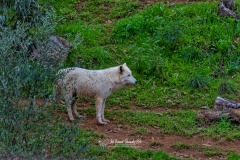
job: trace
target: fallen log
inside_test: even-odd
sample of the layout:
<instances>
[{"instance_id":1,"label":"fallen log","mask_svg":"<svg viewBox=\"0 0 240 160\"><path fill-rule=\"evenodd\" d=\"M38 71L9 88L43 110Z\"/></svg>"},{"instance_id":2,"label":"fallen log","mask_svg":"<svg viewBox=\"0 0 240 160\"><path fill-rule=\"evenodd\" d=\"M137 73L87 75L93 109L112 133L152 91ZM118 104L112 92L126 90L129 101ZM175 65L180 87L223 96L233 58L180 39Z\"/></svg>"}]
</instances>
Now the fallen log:
<instances>
[{"instance_id":1,"label":"fallen log","mask_svg":"<svg viewBox=\"0 0 240 160\"><path fill-rule=\"evenodd\" d=\"M235 101L220 97L217 97L215 101L214 108L214 109L219 111L221 110L225 110L231 108L235 109L240 108L240 103L239 103Z\"/></svg>"},{"instance_id":2,"label":"fallen log","mask_svg":"<svg viewBox=\"0 0 240 160\"><path fill-rule=\"evenodd\" d=\"M235 121L239 121L240 117L240 109L228 109L228 112L231 113L229 114L233 116L229 118L232 118L232 122L234 120Z\"/></svg>"},{"instance_id":3,"label":"fallen log","mask_svg":"<svg viewBox=\"0 0 240 160\"><path fill-rule=\"evenodd\" d=\"M219 5L218 6L218 10L221 16L226 16L236 18L234 19L238 18L237 15L233 10L233 9L235 6L234 1L232 0L221 0Z\"/></svg>"},{"instance_id":4,"label":"fallen log","mask_svg":"<svg viewBox=\"0 0 240 160\"><path fill-rule=\"evenodd\" d=\"M223 118L228 118L229 114L230 113L225 113L222 111L206 110L201 110L199 111L198 111L196 119L198 120L202 120L207 123L217 122L218 121Z\"/></svg>"},{"instance_id":5,"label":"fallen log","mask_svg":"<svg viewBox=\"0 0 240 160\"><path fill-rule=\"evenodd\" d=\"M214 105L214 109L213 110L205 109L198 111L196 118L198 120L202 120L206 123L211 123L216 122L222 119L223 118L230 120L232 122L236 123L240 123L240 103L237 102L232 100L226 99L221 97L217 97Z\"/></svg>"}]
</instances>

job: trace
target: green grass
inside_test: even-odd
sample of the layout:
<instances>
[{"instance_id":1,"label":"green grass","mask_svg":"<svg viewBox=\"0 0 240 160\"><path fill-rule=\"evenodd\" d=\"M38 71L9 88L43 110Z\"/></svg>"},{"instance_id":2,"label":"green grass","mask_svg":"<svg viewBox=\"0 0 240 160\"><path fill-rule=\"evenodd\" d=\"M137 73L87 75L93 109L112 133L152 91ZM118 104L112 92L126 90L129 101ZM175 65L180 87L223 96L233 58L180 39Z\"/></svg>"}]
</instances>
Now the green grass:
<instances>
[{"instance_id":1,"label":"green grass","mask_svg":"<svg viewBox=\"0 0 240 160\"><path fill-rule=\"evenodd\" d=\"M113 149L107 157L106 159L110 159L108 160L114 159L119 160L123 159L127 160L142 159L148 159L157 160L161 159L168 160L176 160L177 158L172 157L161 151L154 152L149 150L145 151L143 151L127 147L117 147Z\"/></svg>"},{"instance_id":2,"label":"green grass","mask_svg":"<svg viewBox=\"0 0 240 160\"><path fill-rule=\"evenodd\" d=\"M232 123L227 120L224 119L219 122L215 124L208 128L204 129L204 133L208 136L215 137L213 138L220 139L221 137L225 137L227 140L240 139L240 127L236 125L230 124Z\"/></svg>"},{"instance_id":3,"label":"green grass","mask_svg":"<svg viewBox=\"0 0 240 160\"><path fill-rule=\"evenodd\" d=\"M240 155L236 153L230 153L229 158L228 156L227 160L238 160L240 157Z\"/></svg>"},{"instance_id":4,"label":"green grass","mask_svg":"<svg viewBox=\"0 0 240 160\"><path fill-rule=\"evenodd\" d=\"M121 123L125 123L137 126L157 126L160 128L160 132L170 134L176 134L188 136L193 134L197 131L195 117L196 115L197 114L191 111L186 111L166 112L162 113L162 115L157 114L153 112L143 113L145 112L138 112L131 110L127 110L129 111L112 111L109 113L107 113L107 115L110 119L114 119L118 122Z\"/></svg>"}]
</instances>

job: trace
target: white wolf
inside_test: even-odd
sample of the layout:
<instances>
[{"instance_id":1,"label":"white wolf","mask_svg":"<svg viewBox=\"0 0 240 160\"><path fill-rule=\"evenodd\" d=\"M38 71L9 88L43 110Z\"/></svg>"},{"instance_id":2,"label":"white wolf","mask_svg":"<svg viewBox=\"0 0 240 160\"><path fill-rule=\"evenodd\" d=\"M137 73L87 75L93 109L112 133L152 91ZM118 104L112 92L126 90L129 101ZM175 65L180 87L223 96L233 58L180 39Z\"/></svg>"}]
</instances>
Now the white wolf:
<instances>
[{"instance_id":1,"label":"white wolf","mask_svg":"<svg viewBox=\"0 0 240 160\"><path fill-rule=\"evenodd\" d=\"M56 81L55 88L55 97L57 102L59 102L61 97L66 103L68 115L70 120L74 120L72 112L78 117L83 117L77 113L77 108L76 104L78 96L83 96L94 97L96 100L96 116L98 124L106 124L111 121L104 118L104 111L106 99L114 92L119 89L120 89L129 84L134 84L138 81L132 76L131 70L127 66L125 62L123 65L118 66L101 70L90 70L79 68L71 68L63 69L58 72L58 77Z\"/></svg>"}]
</instances>

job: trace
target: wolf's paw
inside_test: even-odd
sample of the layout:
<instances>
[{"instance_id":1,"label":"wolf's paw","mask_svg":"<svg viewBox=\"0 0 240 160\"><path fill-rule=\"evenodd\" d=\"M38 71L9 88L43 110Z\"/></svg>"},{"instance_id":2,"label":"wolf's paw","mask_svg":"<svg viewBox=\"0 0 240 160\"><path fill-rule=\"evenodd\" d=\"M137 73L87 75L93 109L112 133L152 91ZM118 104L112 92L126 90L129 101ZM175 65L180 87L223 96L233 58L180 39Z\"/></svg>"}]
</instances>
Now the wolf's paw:
<instances>
[{"instance_id":1,"label":"wolf's paw","mask_svg":"<svg viewBox=\"0 0 240 160\"><path fill-rule=\"evenodd\" d=\"M79 115L76 115L76 117L84 119L87 118L85 116L81 115L77 114Z\"/></svg>"},{"instance_id":2,"label":"wolf's paw","mask_svg":"<svg viewBox=\"0 0 240 160\"><path fill-rule=\"evenodd\" d=\"M74 118L73 117L69 117L70 122L71 121L74 121Z\"/></svg>"},{"instance_id":3,"label":"wolf's paw","mask_svg":"<svg viewBox=\"0 0 240 160\"><path fill-rule=\"evenodd\" d=\"M110 122L110 120L103 118L102 121L108 123Z\"/></svg>"},{"instance_id":4,"label":"wolf's paw","mask_svg":"<svg viewBox=\"0 0 240 160\"><path fill-rule=\"evenodd\" d=\"M98 120L98 124L101 125L106 125L108 123L101 121Z\"/></svg>"}]
</instances>

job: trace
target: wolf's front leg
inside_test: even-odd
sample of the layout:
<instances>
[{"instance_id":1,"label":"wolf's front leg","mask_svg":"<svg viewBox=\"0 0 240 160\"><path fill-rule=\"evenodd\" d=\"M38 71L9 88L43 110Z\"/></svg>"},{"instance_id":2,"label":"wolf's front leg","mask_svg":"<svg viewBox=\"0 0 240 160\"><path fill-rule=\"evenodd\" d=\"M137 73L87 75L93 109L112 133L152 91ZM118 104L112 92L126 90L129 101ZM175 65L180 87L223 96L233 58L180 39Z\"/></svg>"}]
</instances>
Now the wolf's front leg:
<instances>
[{"instance_id":1,"label":"wolf's front leg","mask_svg":"<svg viewBox=\"0 0 240 160\"><path fill-rule=\"evenodd\" d=\"M104 114L105 107L106 99L104 99L103 101L102 108L101 112L102 110L101 115L102 121L108 123L106 122L111 122L107 119L105 119Z\"/></svg>"},{"instance_id":2,"label":"wolf's front leg","mask_svg":"<svg viewBox=\"0 0 240 160\"><path fill-rule=\"evenodd\" d=\"M103 122L102 117L102 108L104 99L102 98L98 98L100 97L96 98L96 116L98 124L105 125L106 123L107 122Z\"/></svg>"}]
</instances>

